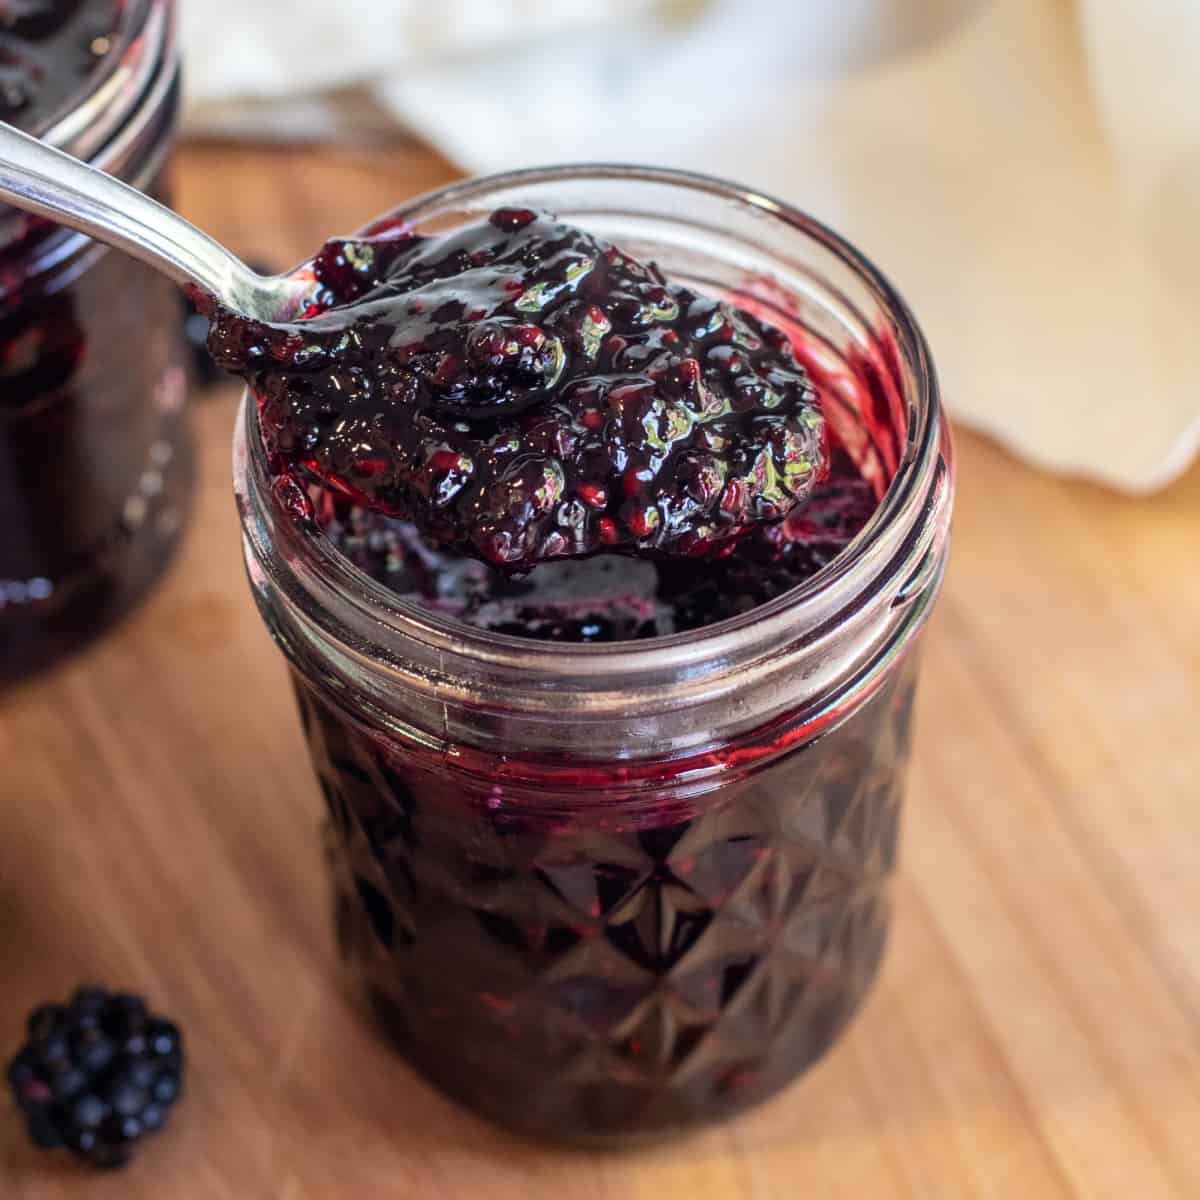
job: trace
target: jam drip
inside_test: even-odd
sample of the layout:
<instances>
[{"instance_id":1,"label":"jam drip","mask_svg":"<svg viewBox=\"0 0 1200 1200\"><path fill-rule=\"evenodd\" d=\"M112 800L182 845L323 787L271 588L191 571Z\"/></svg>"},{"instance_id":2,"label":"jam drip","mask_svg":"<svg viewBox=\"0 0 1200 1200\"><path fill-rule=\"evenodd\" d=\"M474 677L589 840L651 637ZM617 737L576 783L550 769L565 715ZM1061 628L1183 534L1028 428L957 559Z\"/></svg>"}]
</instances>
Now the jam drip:
<instances>
[{"instance_id":1,"label":"jam drip","mask_svg":"<svg viewBox=\"0 0 1200 1200\"><path fill-rule=\"evenodd\" d=\"M258 398L264 440L280 474L323 484L374 512L406 520L434 542L511 571L606 550L642 555L704 558L724 554L747 530L785 518L808 498L825 473L824 423L815 390L786 335L749 313L666 280L658 269L548 215L509 209L445 238L429 239L401 232L328 244L309 266L314 282L310 303L293 325L253 323L216 309L209 345L219 364L246 377Z\"/></svg>"}]
</instances>

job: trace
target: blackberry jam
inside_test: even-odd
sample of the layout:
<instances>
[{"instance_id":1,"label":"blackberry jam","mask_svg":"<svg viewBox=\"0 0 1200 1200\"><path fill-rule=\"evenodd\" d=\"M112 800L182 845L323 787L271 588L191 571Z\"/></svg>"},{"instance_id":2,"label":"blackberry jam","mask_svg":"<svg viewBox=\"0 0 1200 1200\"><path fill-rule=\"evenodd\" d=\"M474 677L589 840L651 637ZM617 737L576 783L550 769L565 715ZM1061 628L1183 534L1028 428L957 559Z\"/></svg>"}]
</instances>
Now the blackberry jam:
<instances>
[{"instance_id":1,"label":"blackberry jam","mask_svg":"<svg viewBox=\"0 0 1200 1200\"><path fill-rule=\"evenodd\" d=\"M423 236L397 227L378 238L331 241L312 261L313 295L294 324L269 326L217 308L209 344L218 362L245 377L258 400L267 451L298 487L306 477L383 513L400 516L437 541L510 571L603 551L708 558L729 548L748 530L783 518L810 496L826 460L826 433L815 389L785 334L751 312L666 279L652 262L640 262L617 246L548 213L501 208L450 236Z\"/></svg>"},{"instance_id":2,"label":"blackberry jam","mask_svg":"<svg viewBox=\"0 0 1200 1200\"><path fill-rule=\"evenodd\" d=\"M259 403L245 402L235 445L235 477L249 578L263 618L288 659L327 816L326 834L339 943L393 1044L428 1080L481 1114L530 1134L574 1141L622 1142L656 1137L731 1115L782 1088L830 1048L861 1003L884 951L921 633L937 594L947 553L952 480L949 438L926 345L903 301L854 249L798 211L712 179L644 168L580 167L524 172L458 184L418 200L384 222L423 235L455 235L500 209L549 211L659 268L670 284L730 304L785 332L821 401L829 457L819 483L788 518L750 527L716 555L602 553L513 573L429 543L414 527L335 488L280 486L278 456L266 453Z\"/></svg>"},{"instance_id":3,"label":"blackberry jam","mask_svg":"<svg viewBox=\"0 0 1200 1200\"><path fill-rule=\"evenodd\" d=\"M136 261L44 220L6 209L0 212L0 590L0 679L12 678L44 664L95 634L139 598L161 571L176 541L186 512L190 480L190 450L184 423L186 382L179 300L171 284ZM26 0L0 8L0 117L163 199L165 171L174 142L179 100L179 68L172 0L79 0L75 3Z\"/></svg>"}]
</instances>

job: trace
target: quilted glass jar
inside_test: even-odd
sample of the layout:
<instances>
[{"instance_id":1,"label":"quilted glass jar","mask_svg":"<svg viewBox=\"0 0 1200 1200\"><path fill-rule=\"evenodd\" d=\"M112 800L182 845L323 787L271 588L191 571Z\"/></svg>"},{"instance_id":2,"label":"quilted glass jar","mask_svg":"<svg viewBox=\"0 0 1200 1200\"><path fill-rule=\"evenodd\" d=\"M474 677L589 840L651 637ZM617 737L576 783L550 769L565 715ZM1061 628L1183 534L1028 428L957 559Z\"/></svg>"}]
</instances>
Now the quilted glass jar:
<instances>
[{"instance_id":1,"label":"quilted glass jar","mask_svg":"<svg viewBox=\"0 0 1200 1200\"><path fill-rule=\"evenodd\" d=\"M74 231L8 208L0 212L0 680L25 674L86 641L128 610L158 578L177 542L186 515L191 487L191 456L185 414L186 384L181 301L174 285L144 265ZM28 115L27 131L160 198L166 198L165 176L177 134L180 69L173 0L124 0L120 3L56 6L49 15L50 33L35 23L28 45L33 79L58 54L85 54L87 37L102 55L53 113L22 109L13 119ZM9 57L27 44L8 28L20 12L6 22L0 52Z\"/></svg>"},{"instance_id":2,"label":"quilted glass jar","mask_svg":"<svg viewBox=\"0 0 1200 1200\"><path fill-rule=\"evenodd\" d=\"M776 1092L826 1051L860 1005L883 953L918 667L918 637L937 595L947 552L952 483L949 438L926 345L902 301L856 250L801 213L718 180L642 168L568 167L466 181L416 201L400 214L422 232L445 232L502 206L543 207L612 241L698 291L718 292L791 330L826 393L827 416L883 497L876 515L840 557L806 583L749 613L688 634L590 647L540 642L470 628L410 605L354 569L318 531L297 522L273 494L252 403L244 405L235 447L235 474L249 578L264 619L289 660L313 762L326 805L339 941L389 1035L427 1079L478 1112L529 1133L576 1141L638 1140L727 1116Z\"/></svg>"}]
</instances>

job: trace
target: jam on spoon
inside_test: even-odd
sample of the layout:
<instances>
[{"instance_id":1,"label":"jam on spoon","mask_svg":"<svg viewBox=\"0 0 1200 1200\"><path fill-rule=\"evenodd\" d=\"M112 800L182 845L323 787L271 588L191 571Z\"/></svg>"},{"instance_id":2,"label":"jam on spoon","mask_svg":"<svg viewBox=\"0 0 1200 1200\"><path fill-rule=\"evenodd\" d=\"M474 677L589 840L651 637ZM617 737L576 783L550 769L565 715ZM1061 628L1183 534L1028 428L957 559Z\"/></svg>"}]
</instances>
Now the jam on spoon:
<instances>
[{"instance_id":1,"label":"jam on spoon","mask_svg":"<svg viewBox=\"0 0 1200 1200\"><path fill-rule=\"evenodd\" d=\"M579 229L529 210L504 209L446 238L424 238L394 229L378 237L329 243L311 263L311 300L296 323L268 324L215 308L209 346L219 364L246 377L258 399L263 436L281 475L296 487L315 480L378 513L407 520L433 541L510 570L611 549L644 556L711 557L726 552L748 529L785 518L810 495L824 474L824 424L815 389L786 336L754 315L666 280L658 271Z\"/></svg>"}]
</instances>

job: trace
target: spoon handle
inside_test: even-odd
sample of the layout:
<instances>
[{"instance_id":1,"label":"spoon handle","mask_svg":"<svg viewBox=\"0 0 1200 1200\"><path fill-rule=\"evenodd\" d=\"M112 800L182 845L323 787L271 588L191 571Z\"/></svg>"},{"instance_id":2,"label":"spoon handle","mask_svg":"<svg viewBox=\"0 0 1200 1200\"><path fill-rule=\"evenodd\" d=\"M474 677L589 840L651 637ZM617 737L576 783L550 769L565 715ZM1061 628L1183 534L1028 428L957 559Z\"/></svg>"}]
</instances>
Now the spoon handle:
<instances>
[{"instance_id":1,"label":"spoon handle","mask_svg":"<svg viewBox=\"0 0 1200 1200\"><path fill-rule=\"evenodd\" d=\"M237 310L254 312L254 298L266 282L220 244L163 205L126 184L6 124L0 122L0 200L84 232L98 240L133 255L181 285L194 285Z\"/></svg>"}]
</instances>

